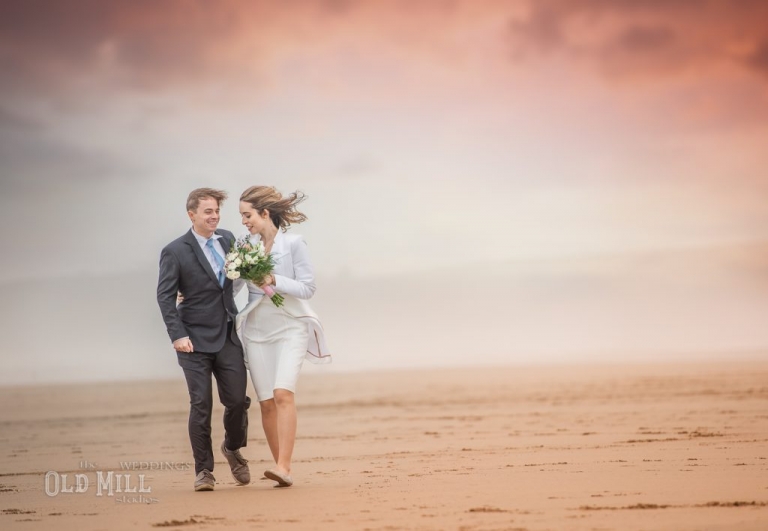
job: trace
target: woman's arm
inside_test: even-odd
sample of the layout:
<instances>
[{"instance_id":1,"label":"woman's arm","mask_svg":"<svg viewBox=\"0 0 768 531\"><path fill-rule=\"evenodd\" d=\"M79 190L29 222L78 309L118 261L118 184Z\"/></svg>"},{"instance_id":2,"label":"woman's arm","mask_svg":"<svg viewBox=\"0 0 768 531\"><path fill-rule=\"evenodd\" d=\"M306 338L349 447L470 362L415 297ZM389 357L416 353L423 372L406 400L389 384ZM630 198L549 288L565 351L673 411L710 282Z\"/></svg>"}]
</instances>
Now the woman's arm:
<instances>
[{"instance_id":1,"label":"woman's arm","mask_svg":"<svg viewBox=\"0 0 768 531\"><path fill-rule=\"evenodd\" d=\"M300 299L309 299L313 296L316 289L314 277L314 271L309 256L307 245L303 238L298 238L292 242L290 247L292 258L295 279L280 275L274 274L275 285L275 289L278 293L291 295Z\"/></svg>"}]
</instances>

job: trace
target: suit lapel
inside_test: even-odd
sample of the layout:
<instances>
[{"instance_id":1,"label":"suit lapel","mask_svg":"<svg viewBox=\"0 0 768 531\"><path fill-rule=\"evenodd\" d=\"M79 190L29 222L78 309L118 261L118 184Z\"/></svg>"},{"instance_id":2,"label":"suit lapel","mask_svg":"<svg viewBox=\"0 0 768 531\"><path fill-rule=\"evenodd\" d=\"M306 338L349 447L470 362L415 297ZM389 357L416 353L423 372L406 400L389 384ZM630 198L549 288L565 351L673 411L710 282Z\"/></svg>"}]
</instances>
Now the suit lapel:
<instances>
[{"instance_id":1,"label":"suit lapel","mask_svg":"<svg viewBox=\"0 0 768 531\"><path fill-rule=\"evenodd\" d=\"M200 246L191 229L186 236L186 241L191 247L198 260L211 279L219 286L219 282L208 260Z\"/></svg>"}]
</instances>

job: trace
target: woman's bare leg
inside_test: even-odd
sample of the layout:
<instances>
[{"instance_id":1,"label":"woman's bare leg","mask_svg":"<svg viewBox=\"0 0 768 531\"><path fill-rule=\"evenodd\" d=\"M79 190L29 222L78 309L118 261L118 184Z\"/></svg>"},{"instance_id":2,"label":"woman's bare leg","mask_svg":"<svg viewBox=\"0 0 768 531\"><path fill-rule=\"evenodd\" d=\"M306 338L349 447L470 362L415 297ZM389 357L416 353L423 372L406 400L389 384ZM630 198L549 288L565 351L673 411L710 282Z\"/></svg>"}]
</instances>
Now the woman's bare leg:
<instances>
[{"instance_id":1,"label":"woman's bare leg","mask_svg":"<svg viewBox=\"0 0 768 531\"><path fill-rule=\"evenodd\" d=\"M285 389L274 389L274 402L276 406L277 414L277 438L278 444L277 463L276 470L282 473L290 474L291 470L291 462L295 441L297 425L297 415L294 397L294 393Z\"/></svg>"},{"instance_id":2,"label":"woman's bare leg","mask_svg":"<svg viewBox=\"0 0 768 531\"><path fill-rule=\"evenodd\" d=\"M270 399L260 402L262 424L269 447L275 461L277 464L279 459L278 426L278 420L277 409L275 399Z\"/></svg>"}]
</instances>

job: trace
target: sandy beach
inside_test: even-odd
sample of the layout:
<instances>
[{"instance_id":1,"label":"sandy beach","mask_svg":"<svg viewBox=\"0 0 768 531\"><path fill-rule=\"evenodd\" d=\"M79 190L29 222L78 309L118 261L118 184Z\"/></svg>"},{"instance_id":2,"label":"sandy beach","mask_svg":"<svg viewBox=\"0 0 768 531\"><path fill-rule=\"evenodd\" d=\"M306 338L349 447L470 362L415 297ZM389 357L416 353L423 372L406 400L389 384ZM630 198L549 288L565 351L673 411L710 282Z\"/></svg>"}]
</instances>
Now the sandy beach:
<instances>
[{"instance_id":1,"label":"sandy beach","mask_svg":"<svg viewBox=\"0 0 768 531\"><path fill-rule=\"evenodd\" d=\"M299 385L299 430L293 471L296 485L289 489L273 489L273 482L258 479L270 462L257 410L252 410L249 444L245 451L255 480L247 487L236 486L222 457L217 454L215 492L194 493L191 457L186 429L188 400L184 380L56 386L0 388L0 529L119 529L174 528L194 529L545 530L768 530L768 363L736 364L506 368L414 371L359 374L305 374ZM214 411L214 448L222 438L221 405ZM105 484L99 497L99 479L113 471L111 497ZM81 492L62 492L68 486L75 487L75 474L81 474ZM117 473L122 486L137 492L117 492Z\"/></svg>"}]
</instances>

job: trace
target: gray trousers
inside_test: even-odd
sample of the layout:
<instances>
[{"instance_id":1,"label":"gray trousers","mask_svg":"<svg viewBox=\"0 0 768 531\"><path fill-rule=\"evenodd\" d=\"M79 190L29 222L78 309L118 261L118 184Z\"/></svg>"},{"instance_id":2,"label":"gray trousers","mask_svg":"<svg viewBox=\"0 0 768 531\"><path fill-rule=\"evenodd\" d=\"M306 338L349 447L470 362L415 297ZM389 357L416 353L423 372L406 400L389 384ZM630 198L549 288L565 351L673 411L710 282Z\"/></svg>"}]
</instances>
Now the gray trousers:
<instances>
[{"instance_id":1,"label":"gray trousers","mask_svg":"<svg viewBox=\"0 0 768 531\"><path fill-rule=\"evenodd\" d=\"M242 349L233 343L228 332L226 342L219 353L204 353L200 352L184 353L177 352L178 361L184 372L190 397L189 435L195 462L195 470L196 474L204 469L214 471L214 459L211 436L211 422L213 402L212 393L212 374L216 379L219 398L225 409L224 415L225 445L229 450L236 450L247 445L248 410L251 400L246 396L247 378Z\"/></svg>"}]
</instances>

